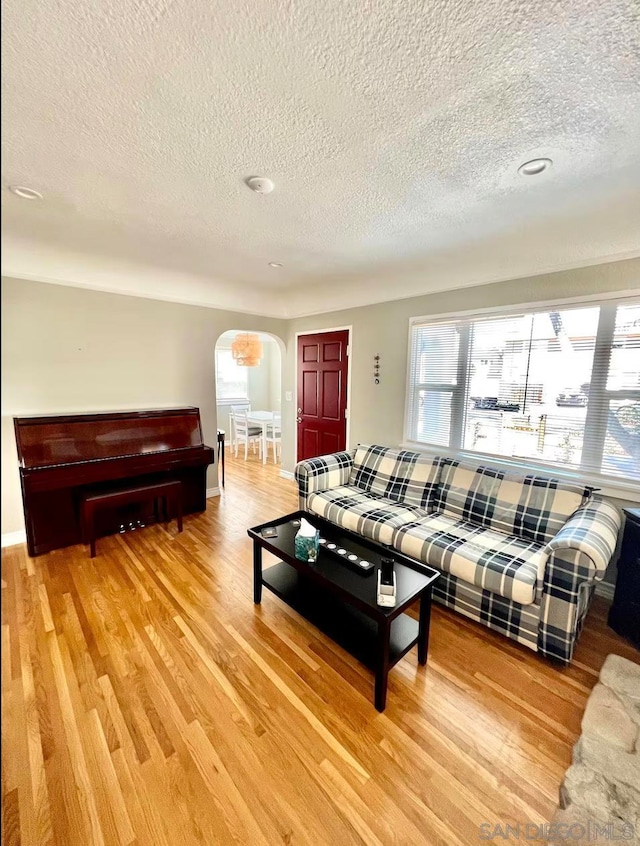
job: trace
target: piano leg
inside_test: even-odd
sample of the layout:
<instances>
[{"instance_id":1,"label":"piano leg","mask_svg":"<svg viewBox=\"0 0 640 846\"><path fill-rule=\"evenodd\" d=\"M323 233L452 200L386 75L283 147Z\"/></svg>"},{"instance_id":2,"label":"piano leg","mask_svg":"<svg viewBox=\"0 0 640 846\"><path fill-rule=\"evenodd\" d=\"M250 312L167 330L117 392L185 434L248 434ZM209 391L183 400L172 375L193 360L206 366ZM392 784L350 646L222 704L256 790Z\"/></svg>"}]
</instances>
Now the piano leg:
<instances>
[{"instance_id":1,"label":"piano leg","mask_svg":"<svg viewBox=\"0 0 640 846\"><path fill-rule=\"evenodd\" d=\"M218 430L217 439L217 447L218 461L221 472L221 482L223 488L225 485L225 432L222 430Z\"/></svg>"},{"instance_id":2,"label":"piano leg","mask_svg":"<svg viewBox=\"0 0 640 846\"><path fill-rule=\"evenodd\" d=\"M84 544L89 544L90 548L90 557L94 558L96 554L95 519L95 510L94 503L90 500L86 500L82 503L81 514L82 540Z\"/></svg>"}]
</instances>

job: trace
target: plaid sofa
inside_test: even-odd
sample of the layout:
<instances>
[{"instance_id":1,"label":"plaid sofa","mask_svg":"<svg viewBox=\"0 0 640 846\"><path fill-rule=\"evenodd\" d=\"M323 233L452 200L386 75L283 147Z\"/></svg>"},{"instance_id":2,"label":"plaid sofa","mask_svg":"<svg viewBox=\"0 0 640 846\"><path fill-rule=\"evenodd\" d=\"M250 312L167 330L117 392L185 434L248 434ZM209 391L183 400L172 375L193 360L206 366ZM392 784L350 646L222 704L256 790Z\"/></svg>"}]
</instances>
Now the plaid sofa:
<instances>
[{"instance_id":1,"label":"plaid sofa","mask_svg":"<svg viewBox=\"0 0 640 846\"><path fill-rule=\"evenodd\" d=\"M375 445L361 445L354 449L299 462L295 471L301 508L440 570L443 576L434 585L435 600L553 659L569 664L597 581L602 579L615 550L621 522L619 510L589 489L540 476L516 476L488 467L476 467L449 459Z\"/></svg>"}]
</instances>

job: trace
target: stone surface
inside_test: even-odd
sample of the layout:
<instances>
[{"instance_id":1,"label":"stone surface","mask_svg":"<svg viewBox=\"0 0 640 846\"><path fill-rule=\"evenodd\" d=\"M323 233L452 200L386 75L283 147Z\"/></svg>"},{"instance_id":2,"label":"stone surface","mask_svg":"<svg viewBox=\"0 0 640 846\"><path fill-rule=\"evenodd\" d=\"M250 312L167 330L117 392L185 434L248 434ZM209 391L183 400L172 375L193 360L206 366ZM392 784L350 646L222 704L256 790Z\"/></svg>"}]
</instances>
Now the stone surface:
<instances>
[{"instance_id":1,"label":"stone surface","mask_svg":"<svg viewBox=\"0 0 640 846\"><path fill-rule=\"evenodd\" d=\"M629 824L619 820L613 822L603 830L600 823L595 822L587 811L577 806L571 806L571 808L557 810L550 824L547 842L552 846L609 846L613 843L618 843L622 846L640 846L640 837L633 830Z\"/></svg>"},{"instance_id":2,"label":"stone surface","mask_svg":"<svg viewBox=\"0 0 640 846\"><path fill-rule=\"evenodd\" d=\"M600 682L618 693L636 700L640 700L640 665L622 657L613 654L608 656L603 665L600 675Z\"/></svg>"},{"instance_id":3,"label":"stone surface","mask_svg":"<svg viewBox=\"0 0 640 846\"><path fill-rule=\"evenodd\" d=\"M611 746L604 741L583 735L574 748L574 763L582 763L605 776L619 782L634 786L640 785L640 758L638 754L624 752L617 748Z\"/></svg>"},{"instance_id":4,"label":"stone surface","mask_svg":"<svg viewBox=\"0 0 640 846\"><path fill-rule=\"evenodd\" d=\"M617 694L625 706L628 716L640 727L640 700L636 699L633 699L622 694ZM636 742L637 748L640 747L640 735L639 738Z\"/></svg>"},{"instance_id":5,"label":"stone surface","mask_svg":"<svg viewBox=\"0 0 640 846\"><path fill-rule=\"evenodd\" d=\"M640 792L634 787L609 778L581 763L571 765L567 772L560 793L560 808L581 807L588 811L589 815L601 822L608 822L615 819L624 820L630 823L640 833Z\"/></svg>"},{"instance_id":6,"label":"stone surface","mask_svg":"<svg viewBox=\"0 0 640 846\"><path fill-rule=\"evenodd\" d=\"M566 773L560 789L560 807L553 820L547 841L553 844L606 843L614 841L640 845L640 665L615 655L609 655L603 665L599 682L592 691L582 721L583 733L573 749L573 763Z\"/></svg>"},{"instance_id":7,"label":"stone surface","mask_svg":"<svg viewBox=\"0 0 640 846\"><path fill-rule=\"evenodd\" d=\"M624 703L611 688L603 684L597 684L593 690L589 699L582 722L582 733L594 737L626 752L631 752L635 749L638 733L638 726L629 714Z\"/></svg>"}]
</instances>

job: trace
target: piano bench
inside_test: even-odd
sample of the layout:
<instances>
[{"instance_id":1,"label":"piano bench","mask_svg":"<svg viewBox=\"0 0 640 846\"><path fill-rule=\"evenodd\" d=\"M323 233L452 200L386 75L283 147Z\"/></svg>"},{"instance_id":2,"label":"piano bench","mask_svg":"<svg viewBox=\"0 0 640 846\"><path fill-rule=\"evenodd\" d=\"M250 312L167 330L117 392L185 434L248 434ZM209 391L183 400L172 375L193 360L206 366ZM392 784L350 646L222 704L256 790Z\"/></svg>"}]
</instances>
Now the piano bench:
<instances>
[{"instance_id":1,"label":"piano bench","mask_svg":"<svg viewBox=\"0 0 640 846\"><path fill-rule=\"evenodd\" d=\"M154 511L158 514L158 501L162 501L164 521L168 521L168 505L171 505L177 520L178 531L182 532L183 528L182 517L182 481L167 481L137 486L129 486L119 489L104 492L94 493L89 492L84 495L81 502L81 513L83 541L90 544L90 558L96 557L95 516L103 508L110 508L148 501L153 501Z\"/></svg>"}]
</instances>

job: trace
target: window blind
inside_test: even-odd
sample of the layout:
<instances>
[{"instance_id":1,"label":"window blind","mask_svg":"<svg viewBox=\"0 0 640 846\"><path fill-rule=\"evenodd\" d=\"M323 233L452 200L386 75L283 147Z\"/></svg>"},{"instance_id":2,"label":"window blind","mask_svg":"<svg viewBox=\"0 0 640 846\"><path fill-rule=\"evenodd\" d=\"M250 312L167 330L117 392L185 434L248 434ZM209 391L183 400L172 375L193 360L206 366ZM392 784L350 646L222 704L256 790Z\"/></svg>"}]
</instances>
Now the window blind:
<instances>
[{"instance_id":1,"label":"window blind","mask_svg":"<svg viewBox=\"0 0 640 846\"><path fill-rule=\"evenodd\" d=\"M631 478L639 478L638 467L640 463L640 303L617 307L607 373L606 390L602 399L606 417L606 429L603 447L603 471L618 474L628 473Z\"/></svg>"},{"instance_id":2,"label":"window blind","mask_svg":"<svg viewBox=\"0 0 640 846\"><path fill-rule=\"evenodd\" d=\"M440 321L413 321L411 333L405 438L411 442L465 452L504 457L519 463L558 466L578 472L616 476L640 482L640 301L623 302Z\"/></svg>"},{"instance_id":3,"label":"window blind","mask_svg":"<svg viewBox=\"0 0 640 846\"><path fill-rule=\"evenodd\" d=\"M413 340L413 354L411 359L410 380L413 387L413 394L409 409L410 425L418 441L441 445L449 445L454 397L458 391L459 367L460 327L457 323L420 326L415 328Z\"/></svg>"}]
</instances>

